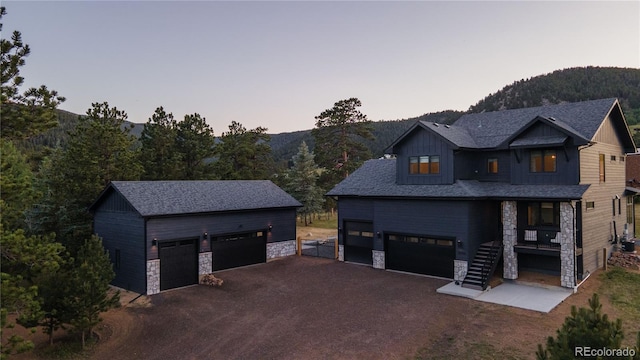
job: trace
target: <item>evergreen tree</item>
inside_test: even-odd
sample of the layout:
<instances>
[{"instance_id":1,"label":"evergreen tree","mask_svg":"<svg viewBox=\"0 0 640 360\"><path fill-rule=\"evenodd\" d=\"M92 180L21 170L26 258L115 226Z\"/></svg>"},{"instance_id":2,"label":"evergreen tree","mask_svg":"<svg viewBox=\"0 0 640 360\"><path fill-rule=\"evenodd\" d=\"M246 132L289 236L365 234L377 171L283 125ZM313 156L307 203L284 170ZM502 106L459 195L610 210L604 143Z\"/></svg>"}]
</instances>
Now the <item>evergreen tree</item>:
<instances>
[{"instance_id":1,"label":"evergreen tree","mask_svg":"<svg viewBox=\"0 0 640 360\"><path fill-rule=\"evenodd\" d=\"M331 188L358 168L363 162L372 156L363 141L373 139L370 122L357 108L361 106L360 100L356 97L336 102L333 108L324 111L316 117L316 126L312 131L315 142L315 149L316 159L319 165L327 170L322 175L322 184L327 188Z\"/></svg>"},{"instance_id":2,"label":"evergreen tree","mask_svg":"<svg viewBox=\"0 0 640 360\"><path fill-rule=\"evenodd\" d=\"M292 159L293 163L293 167L289 170L285 190L291 195L303 204L303 207L298 209L298 213L302 215L304 219L305 226L308 226L308 218L311 219L311 215L320 211L324 202L323 193L322 189L317 184L319 173L319 169L315 162L313 153L310 153L307 144L303 141L300 146L297 154Z\"/></svg>"},{"instance_id":3,"label":"evergreen tree","mask_svg":"<svg viewBox=\"0 0 640 360\"><path fill-rule=\"evenodd\" d=\"M71 319L70 323L76 331L80 332L82 337L82 347L84 348L87 335L91 335L92 329L102 320L99 314L119 305L119 292L109 294L109 284L115 276L109 257L104 248L101 239L96 235L92 235L83 245L78 252L69 281L71 296L69 296L69 307Z\"/></svg>"},{"instance_id":4,"label":"evergreen tree","mask_svg":"<svg viewBox=\"0 0 640 360\"><path fill-rule=\"evenodd\" d=\"M206 119L196 113L191 115L185 115L184 120L177 124L177 135L176 146L182 162L182 171L180 178L186 180L200 180L212 178L212 170L210 164L206 161L213 156L214 151L215 139L213 131L210 126L206 123Z\"/></svg>"},{"instance_id":5,"label":"evergreen tree","mask_svg":"<svg viewBox=\"0 0 640 360\"><path fill-rule=\"evenodd\" d=\"M593 294L593 297L589 301L589 309L585 308L576 309L576 307L572 305L571 314L565 321L561 328L557 330L556 338L548 337L545 349L539 343L536 355L538 359L575 359L575 347L589 347L593 349L600 349L604 348L615 349L619 349L624 335L621 320L610 321L607 315L601 312L602 307L597 294Z\"/></svg>"},{"instance_id":6,"label":"evergreen tree","mask_svg":"<svg viewBox=\"0 0 640 360\"><path fill-rule=\"evenodd\" d=\"M270 136L266 133L267 129L262 127L250 130L248 130L240 123L233 121L229 127L229 131L222 134L220 142L217 146L216 154L218 158L214 166L216 175L223 180L250 180L267 179L269 176L268 171L272 166L271 150L269 144Z\"/></svg>"},{"instance_id":7,"label":"evergreen tree","mask_svg":"<svg viewBox=\"0 0 640 360\"><path fill-rule=\"evenodd\" d=\"M14 140L29 138L57 125L57 117L55 110L59 104L65 100L56 91L48 89L43 85L38 88L31 88L20 94L19 88L25 80L20 74L20 68L25 65L25 59L30 53L29 45L23 43L20 31L14 31L10 38L2 36L0 40L0 78L1 84L0 91L0 129L2 138ZM5 7L0 7L0 20L6 13ZM0 24L0 32L2 29L2 24Z\"/></svg>"},{"instance_id":8,"label":"evergreen tree","mask_svg":"<svg viewBox=\"0 0 640 360\"><path fill-rule=\"evenodd\" d=\"M15 147L12 142L4 139L0 139L0 160L1 164L0 189L0 214L2 214L1 220L5 229L10 230L15 230L25 228L25 212L29 209L33 202L34 198L34 193L32 185L33 181L33 175L24 157Z\"/></svg>"},{"instance_id":9,"label":"evergreen tree","mask_svg":"<svg viewBox=\"0 0 640 360\"><path fill-rule=\"evenodd\" d=\"M163 107L159 107L145 125L139 140L141 144L140 159L144 172L141 179L148 180L174 180L182 178L181 161L181 155L178 151L176 144L178 131L177 124L172 114L164 111Z\"/></svg>"},{"instance_id":10,"label":"evergreen tree","mask_svg":"<svg viewBox=\"0 0 640 360\"><path fill-rule=\"evenodd\" d=\"M137 154L134 149L136 138L129 133L130 129L125 126L126 114L116 108L112 108L106 103L93 103L86 116L81 118L78 125L72 133L65 149L53 152L50 158L43 163L38 182L40 191L44 194L43 199L37 204L31 217L36 222L40 233L55 232L58 239L73 256L83 240L91 234L91 218L87 209L111 180L138 180L142 171Z\"/></svg>"}]
</instances>

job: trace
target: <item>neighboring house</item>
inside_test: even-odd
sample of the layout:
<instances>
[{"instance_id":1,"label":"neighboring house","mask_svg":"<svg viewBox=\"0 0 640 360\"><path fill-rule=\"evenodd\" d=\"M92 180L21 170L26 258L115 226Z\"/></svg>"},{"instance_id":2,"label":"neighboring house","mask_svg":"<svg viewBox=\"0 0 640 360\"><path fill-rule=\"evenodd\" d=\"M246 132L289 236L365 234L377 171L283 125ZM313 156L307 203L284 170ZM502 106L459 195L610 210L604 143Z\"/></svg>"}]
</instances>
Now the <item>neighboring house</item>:
<instances>
[{"instance_id":1,"label":"neighboring house","mask_svg":"<svg viewBox=\"0 0 640 360\"><path fill-rule=\"evenodd\" d=\"M94 232L101 237L111 259L116 276L111 284L149 296L164 290L198 283L199 276L223 269L264 262L268 259L295 254L296 211L301 204L270 181L114 181L108 185L90 209L94 216Z\"/></svg>"},{"instance_id":2,"label":"neighboring house","mask_svg":"<svg viewBox=\"0 0 640 360\"><path fill-rule=\"evenodd\" d=\"M517 279L520 271L537 271L557 275L563 287L573 287L589 273L604 265L603 249L610 253L613 241L622 234L626 223L631 222L625 189L625 154L634 150L634 143L617 99L605 99L575 103L465 115L452 125L418 122L386 149L396 158L367 161L362 167L326 194L338 198L340 260L369 264L376 268L398 270L455 279L470 287L486 288L491 271L502 261L504 279Z\"/></svg>"},{"instance_id":3,"label":"neighboring house","mask_svg":"<svg viewBox=\"0 0 640 360\"><path fill-rule=\"evenodd\" d=\"M636 152L627 154L626 159L626 172L627 190L635 194L634 198L637 197L640 192L640 153L636 151ZM630 228L630 232L635 238L635 234L640 233L638 229L638 224L634 222L634 227ZM635 210L636 206L633 206L634 211L632 215L634 220L636 214ZM631 200L634 204L638 201Z\"/></svg>"}]
</instances>

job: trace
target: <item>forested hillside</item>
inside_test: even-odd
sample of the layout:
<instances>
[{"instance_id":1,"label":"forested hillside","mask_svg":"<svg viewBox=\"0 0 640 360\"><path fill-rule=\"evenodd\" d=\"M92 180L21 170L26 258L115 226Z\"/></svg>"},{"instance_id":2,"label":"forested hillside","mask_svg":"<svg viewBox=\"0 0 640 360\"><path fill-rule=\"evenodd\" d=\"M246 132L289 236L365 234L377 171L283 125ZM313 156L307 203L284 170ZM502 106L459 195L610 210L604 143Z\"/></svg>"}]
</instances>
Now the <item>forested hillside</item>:
<instances>
[{"instance_id":1,"label":"forested hillside","mask_svg":"<svg viewBox=\"0 0 640 360\"><path fill-rule=\"evenodd\" d=\"M640 123L640 69L600 67L562 69L551 73L517 81L488 96L469 108L468 112L483 112L588 100L614 97L620 99L628 124L633 125ZM418 120L451 124L466 112L447 110L407 119L372 121L374 140L366 143L374 157L382 156L386 147ZM271 134L270 146L275 163L287 164L296 153L300 143L304 140L313 151L315 143L310 130L285 133ZM44 146L52 146L65 143L68 133L77 123L77 115L63 110L59 110L59 126L31 140L23 146L31 151L36 151ZM133 126L131 133L137 136L141 133L144 124L127 124Z\"/></svg>"}]
</instances>

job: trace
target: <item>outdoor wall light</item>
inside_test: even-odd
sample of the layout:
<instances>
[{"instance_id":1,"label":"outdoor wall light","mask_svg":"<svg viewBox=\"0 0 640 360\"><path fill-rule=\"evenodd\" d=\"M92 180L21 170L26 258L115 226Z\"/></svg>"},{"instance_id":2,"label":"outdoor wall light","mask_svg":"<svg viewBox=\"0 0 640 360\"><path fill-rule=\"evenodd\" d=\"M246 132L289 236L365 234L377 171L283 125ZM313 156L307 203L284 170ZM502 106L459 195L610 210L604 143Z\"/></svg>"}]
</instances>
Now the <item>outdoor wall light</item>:
<instances>
[{"instance_id":1,"label":"outdoor wall light","mask_svg":"<svg viewBox=\"0 0 640 360\"><path fill-rule=\"evenodd\" d=\"M381 236L381 232L377 232L377 236L380 240Z\"/></svg>"},{"instance_id":2,"label":"outdoor wall light","mask_svg":"<svg viewBox=\"0 0 640 360\"><path fill-rule=\"evenodd\" d=\"M268 232L272 232L273 226L271 225L269 225L268 230Z\"/></svg>"},{"instance_id":3,"label":"outdoor wall light","mask_svg":"<svg viewBox=\"0 0 640 360\"><path fill-rule=\"evenodd\" d=\"M208 235L209 234L205 231L203 234L203 236L205 239Z\"/></svg>"},{"instance_id":4,"label":"outdoor wall light","mask_svg":"<svg viewBox=\"0 0 640 360\"><path fill-rule=\"evenodd\" d=\"M152 246L157 246L158 244L158 240L157 238L153 238L152 242Z\"/></svg>"}]
</instances>

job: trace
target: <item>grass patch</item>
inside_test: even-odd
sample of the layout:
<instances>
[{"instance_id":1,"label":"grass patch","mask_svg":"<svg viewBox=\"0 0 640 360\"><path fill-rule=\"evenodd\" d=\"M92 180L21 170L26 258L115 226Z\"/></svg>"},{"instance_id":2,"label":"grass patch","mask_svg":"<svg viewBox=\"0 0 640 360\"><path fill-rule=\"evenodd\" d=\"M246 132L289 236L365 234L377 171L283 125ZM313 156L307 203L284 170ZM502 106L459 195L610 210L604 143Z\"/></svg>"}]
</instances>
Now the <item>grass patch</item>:
<instances>
[{"instance_id":1,"label":"grass patch","mask_svg":"<svg viewBox=\"0 0 640 360\"><path fill-rule=\"evenodd\" d=\"M606 296L620 314L619 318L623 320L623 326L625 330L625 342L634 341L638 330L637 326L640 322L640 273L631 272L620 267L613 267L600 275L602 283L599 290L600 296Z\"/></svg>"},{"instance_id":2,"label":"grass patch","mask_svg":"<svg viewBox=\"0 0 640 360\"><path fill-rule=\"evenodd\" d=\"M315 215L307 226L311 227L331 229L337 229L337 214L332 214L328 213L324 214ZM304 220L299 217L298 220L298 224L304 226Z\"/></svg>"},{"instance_id":3,"label":"grass patch","mask_svg":"<svg viewBox=\"0 0 640 360\"><path fill-rule=\"evenodd\" d=\"M33 355L39 359L84 359L89 358L92 349L96 344L98 340L94 337L87 337L86 342L85 349L82 349L82 344L80 339L76 336L68 336L64 338L57 340L57 342L50 346L48 344L38 348L33 351Z\"/></svg>"}]
</instances>

